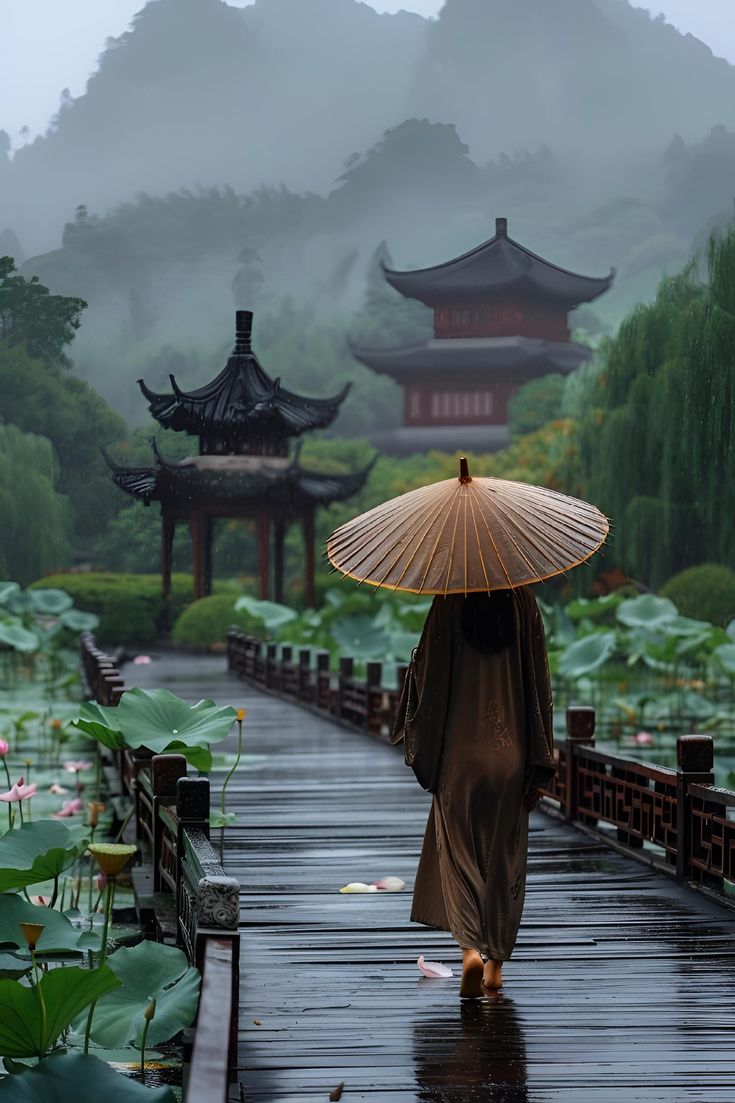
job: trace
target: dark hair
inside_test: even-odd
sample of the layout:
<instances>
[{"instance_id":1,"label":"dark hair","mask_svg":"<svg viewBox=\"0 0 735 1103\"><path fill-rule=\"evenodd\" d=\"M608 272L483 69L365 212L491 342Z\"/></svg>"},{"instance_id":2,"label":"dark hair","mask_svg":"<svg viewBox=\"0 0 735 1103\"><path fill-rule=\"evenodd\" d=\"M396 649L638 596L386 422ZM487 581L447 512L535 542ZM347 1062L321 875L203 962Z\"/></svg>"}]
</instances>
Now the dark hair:
<instances>
[{"instance_id":1,"label":"dark hair","mask_svg":"<svg viewBox=\"0 0 735 1103\"><path fill-rule=\"evenodd\" d=\"M461 624L463 635L469 644L485 654L497 653L505 649L516 637L515 598L511 590L505 589L491 592L470 593L464 599L461 617Z\"/></svg>"}]
</instances>

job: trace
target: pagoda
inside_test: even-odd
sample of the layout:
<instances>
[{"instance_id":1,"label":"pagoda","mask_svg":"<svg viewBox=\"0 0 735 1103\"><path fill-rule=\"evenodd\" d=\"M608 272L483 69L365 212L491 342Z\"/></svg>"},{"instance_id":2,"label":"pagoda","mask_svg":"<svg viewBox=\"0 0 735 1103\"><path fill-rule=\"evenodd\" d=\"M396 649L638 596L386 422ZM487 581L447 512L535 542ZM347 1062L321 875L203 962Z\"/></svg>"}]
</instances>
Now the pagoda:
<instances>
[{"instance_id":1,"label":"pagoda","mask_svg":"<svg viewBox=\"0 0 735 1103\"><path fill-rule=\"evenodd\" d=\"M170 595L173 541L177 522L189 525L193 548L195 600L211 593L213 524L216 518L255 519L258 533L260 595L264 599L270 596L272 543L275 601L284 600L284 542L287 525L296 521L304 528L305 603L314 606L315 542L315 509L350 497L364 486L370 467L354 474L330 475L308 469L300 463L299 448L289 458L289 441L311 430L328 427L335 420L350 385L330 399L307 398L287 390L265 372L251 348L252 312L236 311L236 345L222 372L210 383L194 391L184 392L171 374L171 393L157 393L138 381L151 413L163 428L180 431L199 438L198 454L179 462L166 461L153 440L154 464L146 468L124 468L108 460L116 486L146 505L159 502L162 516L162 579L164 596Z\"/></svg>"},{"instance_id":2,"label":"pagoda","mask_svg":"<svg viewBox=\"0 0 735 1103\"><path fill-rule=\"evenodd\" d=\"M420 301L434 310L434 338L417 344L391 348L350 347L353 356L374 371L392 378L403 387L403 424L399 429L381 433L372 440L385 451L399 455L430 449L492 451L508 444L508 402L523 384L550 373L570 374L591 357L591 349L570 340L569 313L578 305L594 301L610 288L616 272L601 278L581 276L549 263L509 237L507 218L497 218L495 237L455 259L423 270L397 271L382 265L386 281L404 296Z\"/></svg>"}]
</instances>

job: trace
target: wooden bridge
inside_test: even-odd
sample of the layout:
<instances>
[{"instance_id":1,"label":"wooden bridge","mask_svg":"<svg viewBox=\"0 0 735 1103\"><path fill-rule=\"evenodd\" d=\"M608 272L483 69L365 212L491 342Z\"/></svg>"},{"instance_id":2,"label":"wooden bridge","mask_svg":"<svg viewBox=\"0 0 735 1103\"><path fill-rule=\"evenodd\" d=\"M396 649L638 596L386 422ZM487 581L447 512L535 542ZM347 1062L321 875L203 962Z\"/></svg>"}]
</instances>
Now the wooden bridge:
<instances>
[{"instance_id":1,"label":"wooden bridge","mask_svg":"<svg viewBox=\"0 0 735 1103\"><path fill-rule=\"evenodd\" d=\"M125 669L131 683L167 688L192 701L205 696L246 708L246 759L228 789L228 808L237 812L237 826L209 833L183 803L196 804L198 780L178 782L180 808L175 806L176 772L141 755L119 764L134 783L142 825L161 873L153 887L159 937L183 935L205 976L187 1097L193 1103L229 1100L275 1101L342 1100L537 1103L731 1103L735 1099L734 1016L735 1008L735 912L727 908L722 872L732 873L735 796L713 788L701 742L679 753L694 755L689 771L627 765L572 737L563 748L561 808L573 803L575 827L550 810L532 815L527 901L516 954L505 970L505 988L495 999L458 1000L459 953L449 935L409 924L410 894L429 803L394 749L375 738L386 699L375 683L360 690L344 667L334 688L351 721L373 731L372 735L342 727L317 709L318 672L301 679L313 699L298 705L301 665L250 645L249 676L269 692L226 672L224 658L160 654L150 666ZM197 927L197 895L207 881L229 888L239 882L239 930ZM118 671L88 643L87 671L96 694L111 701L122 689ZM226 1086L229 968L235 961L239 933L240 957L237 1032L231 1048L233 1081ZM339 895L338 888L352 880L369 882L394 874L409 883L404 894ZM415 965L419 953L455 967L455 979L425 980ZM246 647L241 639L234 663L244 669ZM615 810L619 825L601 829L602 822ZM224 773L213 774L213 806ZM169 885L172 917L161 904ZM613 810L616 792L625 807Z\"/></svg>"}]
</instances>

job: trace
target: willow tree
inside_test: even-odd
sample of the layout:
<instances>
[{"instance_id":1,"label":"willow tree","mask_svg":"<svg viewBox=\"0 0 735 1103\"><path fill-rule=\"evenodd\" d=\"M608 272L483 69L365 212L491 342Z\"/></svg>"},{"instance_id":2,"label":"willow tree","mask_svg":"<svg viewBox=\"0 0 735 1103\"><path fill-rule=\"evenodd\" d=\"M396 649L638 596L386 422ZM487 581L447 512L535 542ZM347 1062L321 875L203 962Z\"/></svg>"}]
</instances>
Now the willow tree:
<instances>
[{"instance_id":1,"label":"willow tree","mask_svg":"<svg viewBox=\"0 0 735 1103\"><path fill-rule=\"evenodd\" d=\"M708 251L708 278L705 285L698 284L693 264L678 276L663 280L654 304L637 307L602 350L602 369L590 382L579 432L579 446L585 491L614 521L613 556L630 575L656 587L677 570L696 563L717 561L735 567L735 481L732 477L735 446L733 438L733 370L735 366L735 225L724 237L711 239Z\"/></svg>"},{"instance_id":2,"label":"willow tree","mask_svg":"<svg viewBox=\"0 0 735 1103\"><path fill-rule=\"evenodd\" d=\"M56 490L59 468L51 443L46 438L21 431L13 425L0 425L0 577L14 579L25 584L56 568L67 566L70 558L70 513L68 500Z\"/></svg>"}]
</instances>

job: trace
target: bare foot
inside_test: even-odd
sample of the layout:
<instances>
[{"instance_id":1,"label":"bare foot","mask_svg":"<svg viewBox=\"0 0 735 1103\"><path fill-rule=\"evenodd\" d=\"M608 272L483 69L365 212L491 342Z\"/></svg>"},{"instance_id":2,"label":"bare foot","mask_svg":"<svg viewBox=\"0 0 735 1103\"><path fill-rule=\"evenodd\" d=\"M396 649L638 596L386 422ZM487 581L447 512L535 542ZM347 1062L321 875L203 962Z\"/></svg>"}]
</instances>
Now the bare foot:
<instances>
[{"instance_id":1,"label":"bare foot","mask_svg":"<svg viewBox=\"0 0 735 1103\"><path fill-rule=\"evenodd\" d=\"M479 952L475 950L463 949L463 968L460 992L460 998L475 999L481 998L483 994L483 963Z\"/></svg>"},{"instance_id":2,"label":"bare foot","mask_svg":"<svg viewBox=\"0 0 735 1103\"><path fill-rule=\"evenodd\" d=\"M483 988L492 991L496 991L500 989L503 983L502 974L502 963L496 961L490 960L485 963L482 982Z\"/></svg>"}]
</instances>

